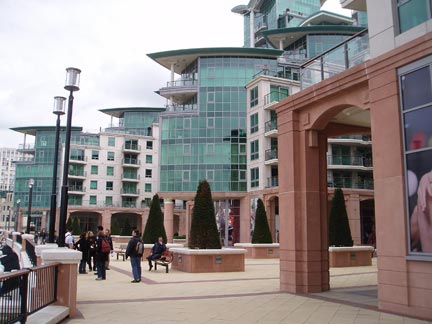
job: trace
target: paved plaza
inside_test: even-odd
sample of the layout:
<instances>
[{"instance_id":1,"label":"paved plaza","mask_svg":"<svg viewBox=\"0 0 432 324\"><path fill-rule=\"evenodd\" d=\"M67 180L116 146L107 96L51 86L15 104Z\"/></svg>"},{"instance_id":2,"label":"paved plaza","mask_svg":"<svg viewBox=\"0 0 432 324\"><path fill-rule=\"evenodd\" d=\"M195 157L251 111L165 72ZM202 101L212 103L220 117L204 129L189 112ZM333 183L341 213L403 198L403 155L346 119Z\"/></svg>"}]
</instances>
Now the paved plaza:
<instances>
[{"instance_id":1,"label":"paved plaza","mask_svg":"<svg viewBox=\"0 0 432 324\"><path fill-rule=\"evenodd\" d=\"M339 324L353 323L358 324L370 324L374 323L387 324L396 323L401 324L426 323L430 322L385 313L377 311L377 278L376 259L373 266L349 268L331 268L331 291L307 296L279 292L279 260L246 260L246 271L237 273L211 273L191 274L171 270L167 275L164 268L149 272L147 265L143 262L143 274L141 283L129 283L132 279L130 262L112 259L111 268L107 273L107 281L97 281L92 273L79 275L78 284L78 314L76 318L65 320L64 323L184 323L193 324L203 323L208 324L239 323L291 323L320 324L324 323Z\"/></svg>"}]
</instances>

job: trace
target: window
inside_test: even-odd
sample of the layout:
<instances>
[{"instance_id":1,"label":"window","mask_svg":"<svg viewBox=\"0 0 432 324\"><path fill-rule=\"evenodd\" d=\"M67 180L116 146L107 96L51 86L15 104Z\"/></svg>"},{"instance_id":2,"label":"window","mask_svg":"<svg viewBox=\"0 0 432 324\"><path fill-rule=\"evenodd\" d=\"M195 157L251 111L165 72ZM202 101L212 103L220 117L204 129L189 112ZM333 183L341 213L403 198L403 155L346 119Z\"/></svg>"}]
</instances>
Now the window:
<instances>
[{"instance_id":1,"label":"window","mask_svg":"<svg viewBox=\"0 0 432 324\"><path fill-rule=\"evenodd\" d=\"M89 204L92 205L96 205L97 203L97 196L92 195L92 196L89 197Z\"/></svg>"},{"instance_id":2,"label":"window","mask_svg":"<svg viewBox=\"0 0 432 324\"><path fill-rule=\"evenodd\" d=\"M253 168L249 171L251 171L251 187L254 188L259 186L259 168Z\"/></svg>"},{"instance_id":3,"label":"window","mask_svg":"<svg viewBox=\"0 0 432 324\"><path fill-rule=\"evenodd\" d=\"M146 183L145 186L145 192L151 192L152 190L152 184L150 183Z\"/></svg>"},{"instance_id":4,"label":"window","mask_svg":"<svg viewBox=\"0 0 432 324\"><path fill-rule=\"evenodd\" d=\"M191 127L191 118L185 118L183 121L183 128L186 129L190 129Z\"/></svg>"},{"instance_id":5,"label":"window","mask_svg":"<svg viewBox=\"0 0 432 324\"><path fill-rule=\"evenodd\" d=\"M256 113L250 116L250 133L254 133L258 131L258 113Z\"/></svg>"},{"instance_id":6,"label":"window","mask_svg":"<svg viewBox=\"0 0 432 324\"><path fill-rule=\"evenodd\" d=\"M107 152L107 160L110 161L114 161L114 159L115 153L113 152Z\"/></svg>"},{"instance_id":7,"label":"window","mask_svg":"<svg viewBox=\"0 0 432 324\"><path fill-rule=\"evenodd\" d=\"M190 181L190 171L183 171L183 175L182 177L183 179L181 180L186 181Z\"/></svg>"},{"instance_id":8,"label":"window","mask_svg":"<svg viewBox=\"0 0 432 324\"><path fill-rule=\"evenodd\" d=\"M152 164L152 155L146 155L146 163L148 164Z\"/></svg>"},{"instance_id":9,"label":"window","mask_svg":"<svg viewBox=\"0 0 432 324\"><path fill-rule=\"evenodd\" d=\"M105 206L112 206L113 204L113 197L111 196L106 196L105 199Z\"/></svg>"},{"instance_id":10,"label":"window","mask_svg":"<svg viewBox=\"0 0 432 324\"><path fill-rule=\"evenodd\" d=\"M97 189L97 181L95 180L91 180L90 183L90 189L94 189L93 190Z\"/></svg>"},{"instance_id":11,"label":"window","mask_svg":"<svg viewBox=\"0 0 432 324\"><path fill-rule=\"evenodd\" d=\"M93 175L97 175L98 173L98 166L94 165L92 165L91 168L91 174Z\"/></svg>"},{"instance_id":12,"label":"window","mask_svg":"<svg viewBox=\"0 0 432 324\"><path fill-rule=\"evenodd\" d=\"M108 191L112 191L113 189L113 181L107 181L106 184L106 190Z\"/></svg>"},{"instance_id":13,"label":"window","mask_svg":"<svg viewBox=\"0 0 432 324\"><path fill-rule=\"evenodd\" d=\"M251 152L250 155L250 159L252 160L254 160L258 159L259 155L259 144L258 140L255 140L250 143Z\"/></svg>"},{"instance_id":14,"label":"window","mask_svg":"<svg viewBox=\"0 0 432 324\"><path fill-rule=\"evenodd\" d=\"M397 8L399 23L399 28L400 34L422 23L431 18L430 11L430 0L397 0Z\"/></svg>"},{"instance_id":15,"label":"window","mask_svg":"<svg viewBox=\"0 0 432 324\"><path fill-rule=\"evenodd\" d=\"M93 150L92 153L92 160L98 160L99 158L99 151L97 151Z\"/></svg>"},{"instance_id":16,"label":"window","mask_svg":"<svg viewBox=\"0 0 432 324\"><path fill-rule=\"evenodd\" d=\"M214 128L215 126L215 119L214 117L210 117L208 118L207 119L207 128Z\"/></svg>"},{"instance_id":17,"label":"window","mask_svg":"<svg viewBox=\"0 0 432 324\"><path fill-rule=\"evenodd\" d=\"M151 141L146 141L146 149L153 149L153 142Z\"/></svg>"},{"instance_id":18,"label":"window","mask_svg":"<svg viewBox=\"0 0 432 324\"><path fill-rule=\"evenodd\" d=\"M183 155L191 155L191 145L189 144L183 144Z\"/></svg>"},{"instance_id":19,"label":"window","mask_svg":"<svg viewBox=\"0 0 432 324\"><path fill-rule=\"evenodd\" d=\"M150 169L146 169L145 172L145 177L148 178L152 178L152 170Z\"/></svg>"},{"instance_id":20,"label":"window","mask_svg":"<svg viewBox=\"0 0 432 324\"><path fill-rule=\"evenodd\" d=\"M208 143L206 146L208 156L209 155L214 155L215 153L215 144L213 143Z\"/></svg>"},{"instance_id":21,"label":"window","mask_svg":"<svg viewBox=\"0 0 432 324\"><path fill-rule=\"evenodd\" d=\"M214 178L214 171L212 170L207 170L206 173L206 179L209 180L213 180Z\"/></svg>"},{"instance_id":22,"label":"window","mask_svg":"<svg viewBox=\"0 0 432 324\"><path fill-rule=\"evenodd\" d=\"M110 166L107 166L107 176L113 176L114 174L114 167Z\"/></svg>"},{"instance_id":23,"label":"window","mask_svg":"<svg viewBox=\"0 0 432 324\"><path fill-rule=\"evenodd\" d=\"M115 145L115 137L108 137L108 146L114 147Z\"/></svg>"},{"instance_id":24,"label":"window","mask_svg":"<svg viewBox=\"0 0 432 324\"><path fill-rule=\"evenodd\" d=\"M258 87L256 86L250 90L250 106L251 108L257 105L258 105Z\"/></svg>"},{"instance_id":25,"label":"window","mask_svg":"<svg viewBox=\"0 0 432 324\"><path fill-rule=\"evenodd\" d=\"M207 92L207 103L214 103L215 101L215 92Z\"/></svg>"}]
</instances>

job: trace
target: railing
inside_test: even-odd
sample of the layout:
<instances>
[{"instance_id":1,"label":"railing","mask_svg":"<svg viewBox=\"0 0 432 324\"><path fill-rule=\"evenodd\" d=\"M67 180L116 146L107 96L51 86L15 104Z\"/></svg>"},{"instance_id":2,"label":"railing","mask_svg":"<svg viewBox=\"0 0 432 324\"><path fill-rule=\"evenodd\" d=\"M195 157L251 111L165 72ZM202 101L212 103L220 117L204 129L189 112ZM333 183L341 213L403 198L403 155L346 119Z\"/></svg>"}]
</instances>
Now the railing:
<instances>
[{"instance_id":1,"label":"railing","mask_svg":"<svg viewBox=\"0 0 432 324\"><path fill-rule=\"evenodd\" d=\"M369 51L369 46L368 29L365 29L360 32L348 38L342 42L319 55L307 61L300 66L301 88L304 89L341 72L365 61L370 58Z\"/></svg>"},{"instance_id":2,"label":"railing","mask_svg":"<svg viewBox=\"0 0 432 324\"><path fill-rule=\"evenodd\" d=\"M140 191L139 189L133 188L129 188L125 189L121 189L121 194L126 194L139 195Z\"/></svg>"},{"instance_id":3,"label":"railing","mask_svg":"<svg viewBox=\"0 0 432 324\"><path fill-rule=\"evenodd\" d=\"M29 144L19 144L18 146L18 150L34 150L35 148L35 144L33 143Z\"/></svg>"},{"instance_id":4,"label":"railing","mask_svg":"<svg viewBox=\"0 0 432 324\"><path fill-rule=\"evenodd\" d=\"M359 140L368 142L372 141L372 139L371 135L341 135L343 136L334 137L330 139L342 139L355 140Z\"/></svg>"},{"instance_id":5,"label":"railing","mask_svg":"<svg viewBox=\"0 0 432 324\"><path fill-rule=\"evenodd\" d=\"M358 155L349 155L333 156L329 155L328 157L327 155L327 161L328 165L345 165L354 166L371 167L373 166L372 162L372 158L364 156Z\"/></svg>"},{"instance_id":6,"label":"railing","mask_svg":"<svg viewBox=\"0 0 432 324\"><path fill-rule=\"evenodd\" d=\"M167 83L167 87L178 87L193 86L198 85L198 80L190 79L183 79L179 80L173 81L168 81Z\"/></svg>"},{"instance_id":7,"label":"railing","mask_svg":"<svg viewBox=\"0 0 432 324\"><path fill-rule=\"evenodd\" d=\"M168 109L166 109L167 112L180 111L194 111L198 110L198 105L196 104L186 104L184 105L168 105L164 106Z\"/></svg>"},{"instance_id":8,"label":"railing","mask_svg":"<svg viewBox=\"0 0 432 324\"><path fill-rule=\"evenodd\" d=\"M277 130L277 120L270 120L265 123L265 131L266 133L274 130Z\"/></svg>"},{"instance_id":9,"label":"railing","mask_svg":"<svg viewBox=\"0 0 432 324\"><path fill-rule=\"evenodd\" d=\"M331 181L328 181L328 187L333 188L345 188L360 189L364 189L373 190L374 188L374 184L372 179L367 179L355 181L352 180L352 178L342 177L338 177L340 178L335 178Z\"/></svg>"},{"instance_id":10,"label":"railing","mask_svg":"<svg viewBox=\"0 0 432 324\"><path fill-rule=\"evenodd\" d=\"M33 266L36 266L37 264L37 257L35 252L35 248L33 242L30 242L32 241L26 239L26 245L25 243L26 251L26 252Z\"/></svg>"},{"instance_id":11,"label":"railing","mask_svg":"<svg viewBox=\"0 0 432 324\"><path fill-rule=\"evenodd\" d=\"M264 96L264 106L265 106L273 102L278 102L287 97L288 97L288 94L277 91L273 91L265 95Z\"/></svg>"},{"instance_id":12,"label":"railing","mask_svg":"<svg viewBox=\"0 0 432 324\"><path fill-rule=\"evenodd\" d=\"M133 174L123 173L122 175L122 179L138 180L140 180L140 175L138 174Z\"/></svg>"},{"instance_id":13,"label":"railing","mask_svg":"<svg viewBox=\"0 0 432 324\"><path fill-rule=\"evenodd\" d=\"M75 161L85 162L87 161L87 157L83 156L70 156L69 160L72 162Z\"/></svg>"},{"instance_id":14,"label":"railing","mask_svg":"<svg viewBox=\"0 0 432 324\"><path fill-rule=\"evenodd\" d=\"M273 187L277 187L278 185L278 177L276 176L271 177L267 178L267 186L268 188Z\"/></svg>"},{"instance_id":15,"label":"railing","mask_svg":"<svg viewBox=\"0 0 432 324\"><path fill-rule=\"evenodd\" d=\"M85 177L87 176L87 172L83 171L74 171L76 172L69 171L68 176L77 177Z\"/></svg>"},{"instance_id":16,"label":"railing","mask_svg":"<svg viewBox=\"0 0 432 324\"><path fill-rule=\"evenodd\" d=\"M265 161L271 160L278 159L278 153L277 149L270 149L265 151Z\"/></svg>"},{"instance_id":17,"label":"railing","mask_svg":"<svg viewBox=\"0 0 432 324\"><path fill-rule=\"evenodd\" d=\"M15 322L25 323L29 315L55 302L56 301L57 279L57 263L49 265L22 270L6 274L0 275L0 324L17 323Z\"/></svg>"},{"instance_id":18,"label":"railing","mask_svg":"<svg viewBox=\"0 0 432 324\"><path fill-rule=\"evenodd\" d=\"M124 159L122 160L122 164L138 165L142 164L141 163L139 159L135 159L129 158L131 159Z\"/></svg>"},{"instance_id":19,"label":"railing","mask_svg":"<svg viewBox=\"0 0 432 324\"><path fill-rule=\"evenodd\" d=\"M137 144L133 144L127 143L129 144L124 144L122 147L123 150L128 150L141 151L141 146Z\"/></svg>"},{"instance_id":20,"label":"railing","mask_svg":"<svg viewBox=\"0 0 432 324\"><path fill-rule=\"evenodd\" d=\"M69 186L68 189L68 191L81 192L85 192L86 190L86 188L82 186Z\"/></svg>"}]
</instances>

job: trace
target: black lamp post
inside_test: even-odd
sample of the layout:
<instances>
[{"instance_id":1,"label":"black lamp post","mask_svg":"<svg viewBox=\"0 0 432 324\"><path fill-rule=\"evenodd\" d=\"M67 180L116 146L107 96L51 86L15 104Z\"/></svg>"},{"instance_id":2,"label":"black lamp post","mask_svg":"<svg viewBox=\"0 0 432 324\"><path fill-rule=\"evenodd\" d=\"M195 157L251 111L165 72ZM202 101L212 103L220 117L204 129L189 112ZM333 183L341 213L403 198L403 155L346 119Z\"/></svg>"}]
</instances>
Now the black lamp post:
<instances>
[{"instance_id":1,"label":"black lamp post","mask_svg":"<svg viewBox=\"0 0 432 324\"><path fill-rule=\"evenodd\" d=\"M32 177L29 181L29 198L28 209L27 222L26 233L29 234L30 232L31 216L32 198L33 188L34 184L34 180Z\"/></svg>"},{"instance_id":2,"label":"black lamp post","mask_svg":"<svg viewBox=\"0 0 432 324\"><path fill-rule=\"evenodd\" d=\"M54 97L54 102L53 113L57 116L56 129L55 142L54 161L53 170L52 189L50 210L49 227L49 232L48 243L54 243L55 241L54 235L55 229L56 214L57 200L57 171L58 167L59 145L60 123L60 116L65 114L65 102L66 98L59 96Z\"/></svg>"},{"instance_id":3,"label":"black lamp post","mask_svg":"<svg viewBox=\"0 0 432 324\"><path fill-rule=\"evenodd\" d=\"M19 198L16 202L17 206L17 209L15 214L14 223L14 231L17 232L18 230L18 220L20 216L20 205L21 201Z\"/></svg>"},{"instance_id":4,"label":"black lamp post","mask_svg":"<svg viewBox=\"0 0 432 324\"><path fill-rule=\"evenodd\" d=\"M63 169L63 173L61 193L60 216L59 220L59 224L58 247L65 247L66 221L67 212L68 204L68 178L69 162L70 150L71 128L72 121L73 101L73 92L79 90L79 83L81 70L74 68L67 68L65 87L64 88L70 92L68 100L68 107L65 144L65 148Z\"/></svg>"}]
</instances>

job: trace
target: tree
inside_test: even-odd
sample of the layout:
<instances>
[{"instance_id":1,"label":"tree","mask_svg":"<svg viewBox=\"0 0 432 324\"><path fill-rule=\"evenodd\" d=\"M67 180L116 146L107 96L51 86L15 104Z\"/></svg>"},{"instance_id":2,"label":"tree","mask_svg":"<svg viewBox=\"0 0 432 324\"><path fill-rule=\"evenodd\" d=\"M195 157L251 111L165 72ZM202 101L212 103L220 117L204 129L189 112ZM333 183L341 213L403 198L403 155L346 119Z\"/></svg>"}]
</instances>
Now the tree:
<instances>
[{"instance_id":1,"label":"tree","mask_svg":"<svg viewBox=\"0 0 432 324\"><path fill-rule=\"evenodd\" d=\"M350 229L349 224L345 203L344 196L342 189L338 188L335 190L330 212L329 223L329 246L353 246L353 242Z\"/></svg>"},{"instance_id":2,"label":"tree","mask_svg":"<svg viewBox=\"0 0 432 324\"><path fill-rule=\"evenodd\" d=\"M73 217L72 224L72 234L75 235L80 235L82 231L80 226L78 217L74 216L76 217Z\"/></svg>"},{"instance_id":3,"label":"tree","mask_svg":"<svg viewBox=\"0 0 432 324\"><path fill-rule=\"evenodd\" d=\"M159 195L155 194L152 199L150 206L150 210L143 235L143 239L144 243L151 244L156 242L159 236L162 236L164 242L167 242L166 230L165 232L163 216L161 209Z\"/></svg>"},{"instance_id":4,"label":"tree","mask_svg":"<svg viewBox=\"0 0 432 324\"><path fill-rule=\"evenodd\" d=\"M132 229L130 223L129 218L126 218L124 222L123 227L121 233L122 236L130 236L132 231Z\"/></svg>"},{"instance_id":5,"label":"tree","mask_svg":"<svg viewBox=\"0 0 432 324\"><path fill-rule=\"evenodd\" d=\"M69 216L67 220L66 226L66 230L67 229L73 228L73 224L72 226L73 221L73 217L71 216Z\"/></svg>"},{"instance_id":6,"label":"tree","mask_svg":"<svg viewBox=\"0 0 432 324\"><path fill-rule=\"evenodd\" d=\"M221 245L216 222L214 205L211 193L210 186L206 180L204 180L199 183L194 201L194 205L191 224L191 229L189 239L189 247L193 249L195 248L202 249L221 249Z\"/></svg>"},{"instance_id":7,"label":"tree","mask_svg":"<svg viewBox=\"0 0 432 324\"><path fill-rule=\"evenodd\" d=\"M262 199L258 199L256 213L254 228L252 239L252 243L272 243L272 237L269 226L265 209Z\"/></svg>"}]
</instances>

